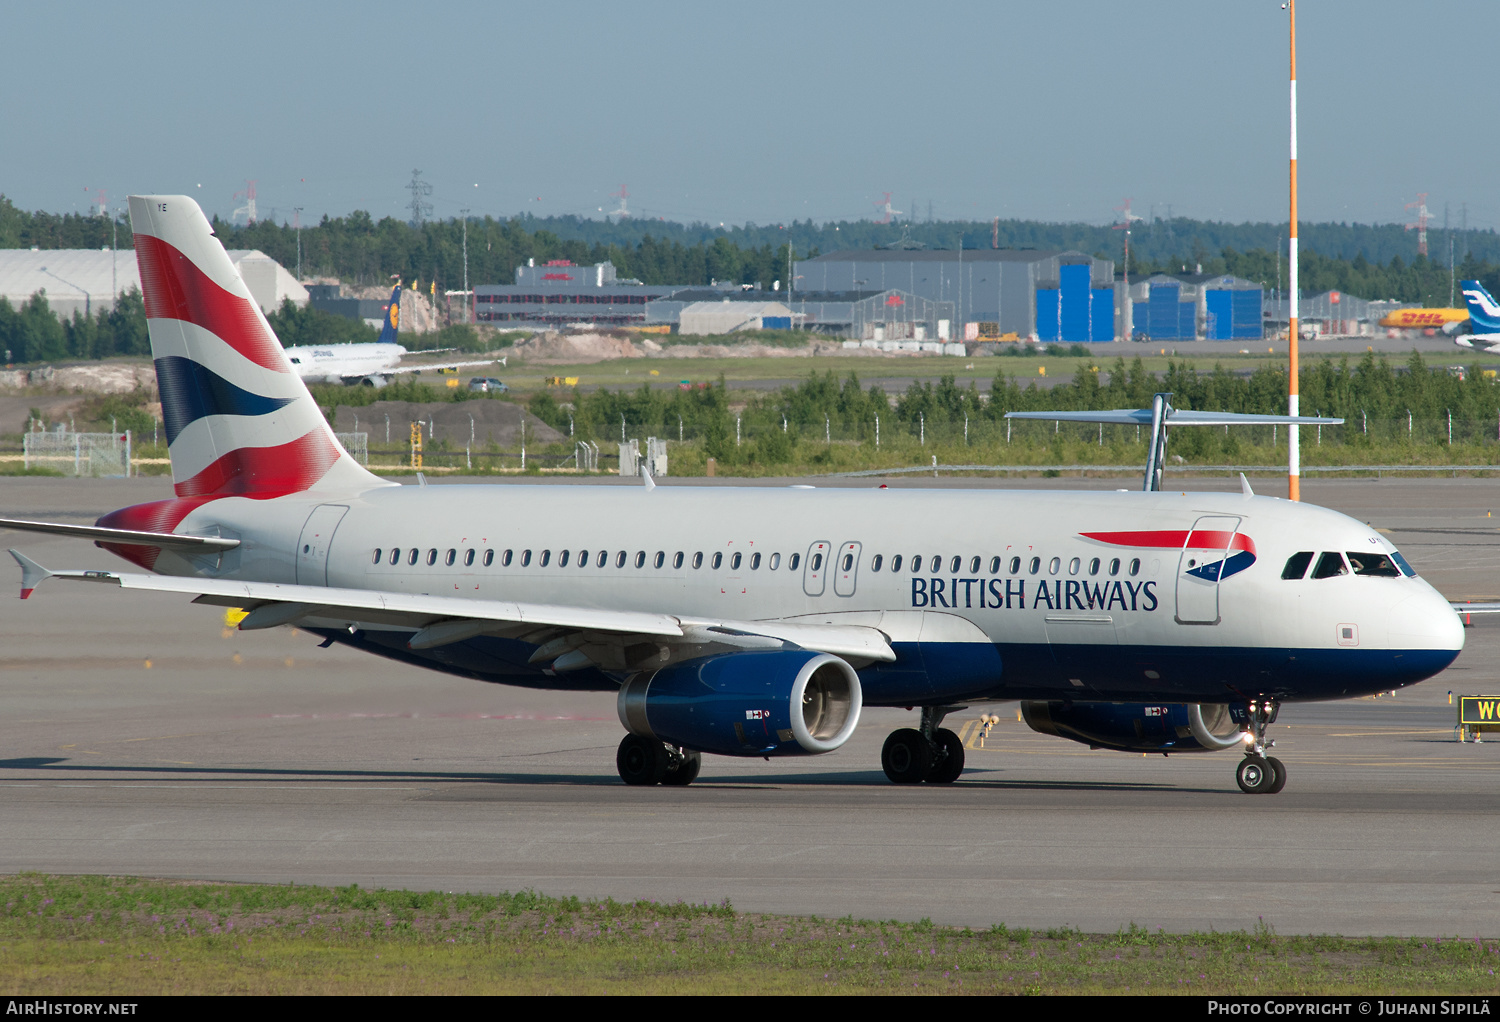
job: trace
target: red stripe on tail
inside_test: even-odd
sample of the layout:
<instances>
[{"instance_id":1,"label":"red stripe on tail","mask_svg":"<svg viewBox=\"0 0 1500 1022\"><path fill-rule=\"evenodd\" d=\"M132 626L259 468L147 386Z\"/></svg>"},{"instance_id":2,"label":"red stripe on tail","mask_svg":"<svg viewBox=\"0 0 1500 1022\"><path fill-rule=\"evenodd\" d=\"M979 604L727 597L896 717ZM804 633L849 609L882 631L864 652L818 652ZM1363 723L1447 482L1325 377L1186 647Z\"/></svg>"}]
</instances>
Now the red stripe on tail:
<instances>
[{"instance_id":1,"label":"red stripe on tail","mask_svg":"<svg viewBox=\"0 0 1500 1022\"><path fill-rule=\"evenodd\" d=\"M219 337L246 358L268 369L283 372L291 372L282 347L265 327L252 303L223 289L175 247L153 236L137 233L135 244L147 318L175 319L194 323Z\"/></svg>"},{"instance_id":2,"label":"red stripe on tail","mask_svg":"<svg viewBox=\"0 0 1500 1022\"><path fill-rule=\"evenodd\" d=\"M179 497L218 496L242 496L264 499L309 489L330 470L340 457L340 450L324 429L314 429L299 439L276 447L245 447L228 452L190 479L177 483L174 488Z\"/></svg>"},{"instance_id":3,"label":"red stripe on tail","mask_svg":"<svg viewBox=\"0 0 1500 1022\"><path fill-rule=\"evenodd\" d=\"M177 498L146 503L112 511L98 519L95 524L100 527L164 533L171 533L190 512L205 503L217 498L213 496L191 498ZM148 570L152 570L162 548L146 545L100 542L96 545Z\"/></svg>"}]
</instances>

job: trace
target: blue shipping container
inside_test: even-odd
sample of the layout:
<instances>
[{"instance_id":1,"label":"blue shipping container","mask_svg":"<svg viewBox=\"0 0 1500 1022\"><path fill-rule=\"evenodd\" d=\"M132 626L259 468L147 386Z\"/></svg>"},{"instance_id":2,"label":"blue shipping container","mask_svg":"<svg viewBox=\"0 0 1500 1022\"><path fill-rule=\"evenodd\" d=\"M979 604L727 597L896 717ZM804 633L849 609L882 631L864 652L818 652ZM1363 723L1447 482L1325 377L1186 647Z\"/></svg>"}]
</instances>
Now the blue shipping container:
<instances>
[{"instance_id":1,"label":"blue shipping container","mask_svg":"<svg viewBox=\"0 0 1500 1022\"><path fill-rule=\"evenodd\" d=\"M771 330L779 329L782 330L789 330L793 327L791 317L764 316L761 320L762 324L762 329Z\"/></svg>"}]
</instances>

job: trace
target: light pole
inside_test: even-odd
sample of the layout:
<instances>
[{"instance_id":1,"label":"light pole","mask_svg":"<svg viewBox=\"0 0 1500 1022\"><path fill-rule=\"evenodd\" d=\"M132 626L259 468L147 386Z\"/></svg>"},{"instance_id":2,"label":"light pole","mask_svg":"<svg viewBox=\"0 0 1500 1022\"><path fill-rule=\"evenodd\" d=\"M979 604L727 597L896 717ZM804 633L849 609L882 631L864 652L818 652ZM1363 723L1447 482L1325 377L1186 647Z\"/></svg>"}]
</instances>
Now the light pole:
<instances>
[{"instance_id":1,"label":"light pole","mask_svg":"<svg viewBox=\"0 0 1500 1022\"><path fill-rule=\"evenodd\" d=\"M300 214L305 207L294 207L296 236L297 258L297 278L300 284L302 278L302 252L300 244Z\"/></svg>"},{"instance_id":2,"label":"light pole","mask_svg":"<svg viewBox=\"0 0 1500 1022\"><path fill-rule=\"evenodd\" d=\"M465 308L465 323L469 322L468 310L469 294L469 283L467 265L467 221L470 210L466 208L460 211L463 219L462 240L463 264L463 285Z\"/></svg>"},{"instance_id":3,"label":"light pole","mask_svg":"<svg viewBox=\"0 0 1500 1022\"><path fill-rule=\"evenodd\" d=\"M1297 117L1295 0L1287 0L1285 7L1289 12L1290 80L1289 239L1289 380L1288 415L1299 415L1299 336L1298 305L1299 297L1297 220ZM1298 425L1289 423L1289 465L1288 496L1291 501L1300 501L1300 442Z\"/></svg>"}]
</instances>

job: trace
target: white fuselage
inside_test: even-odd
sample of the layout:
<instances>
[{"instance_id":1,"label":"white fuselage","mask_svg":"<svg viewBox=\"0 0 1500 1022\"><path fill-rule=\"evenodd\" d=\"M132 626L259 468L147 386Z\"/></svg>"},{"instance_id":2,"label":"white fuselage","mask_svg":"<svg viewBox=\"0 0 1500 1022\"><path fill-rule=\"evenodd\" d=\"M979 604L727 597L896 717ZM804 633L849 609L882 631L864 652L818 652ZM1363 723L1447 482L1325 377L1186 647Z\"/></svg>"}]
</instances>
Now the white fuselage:
<instances>
[{"instance_id":1,"label":"white fuselage","mask_svg":"<svg viewBox=\"0 0 1500 1022\"><path fill-rule=\"evenodd\" d=\"M1270 692L1283 699L1338 697L1399 687L1445 668L1463 646L1461 623L1442 596L1418 576L1282 579L1283 567L1296 552L1391 553L1390 542L1363 523L1323 508L1272 498L1219 493L960 491L869 489L467 485L382 487L348 498L308 493L271 500L221 499L192 512L178 531L213 529L244 544L207 575L261 581L655 612L721 620L797 619L869 625L885 630L908 666L920 656L927 682L954 697L1215 700ZM899 664L866 677L866 702L907 705L920 701ZM298 536L318 505L346 508L328 545L302 553ZM1189 574L1238 550L1235 572L1216 582ZM1237 539L1215 551L1184 546L1204 529ZM192 564L167 551L155 568L169 574L193 574ZM981 648L999 650L1000 667Z\"/></svg>"},{"instance_id":2,"label":"white fuselage","mask_svg":"<svg viewBox=\"0 0 1500 1022\"><path fill-rule=\"evenodd\" d=\"M379 374L398 365L406 350L403 346L389 343L355 343L319 346L298 346L285 349L287 357L297 375L306 382L327 383L339 383L345 380Z\"/></svg>"}]
</instances>

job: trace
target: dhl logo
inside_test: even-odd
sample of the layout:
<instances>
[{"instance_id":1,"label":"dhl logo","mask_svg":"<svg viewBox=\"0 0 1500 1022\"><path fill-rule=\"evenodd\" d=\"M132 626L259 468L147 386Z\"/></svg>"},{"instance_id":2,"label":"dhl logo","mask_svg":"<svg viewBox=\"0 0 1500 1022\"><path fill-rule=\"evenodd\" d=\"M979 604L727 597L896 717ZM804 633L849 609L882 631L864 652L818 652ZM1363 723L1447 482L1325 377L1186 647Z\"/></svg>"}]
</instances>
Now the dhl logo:
<instances>
[{"instance_id":1,"label":"dhl logo","mask_svg":"<svg viewBox=\"0 0 1500 1022\"><path fill-rule=\"evenodd\" d=\"M1468 318L1467 310L1449 309L1414 309L1412 310L1399 310L1392 313L1379 322L1384 326L1401 328L1428 327L1438 327L1450 322L1460 322Z\"/></svg>"},{"instance_id":2,"label":"dhl logo","mask_svg":"<svg viewBox=\"0 0 1500 1022\"><path fill-rule=\"evenodd\" d=\"M1460 696L1460 723L1466 725L1491 724L1500 724L1500 696Z\"/></svg>"}]
</instances>

